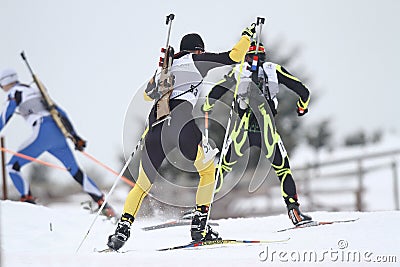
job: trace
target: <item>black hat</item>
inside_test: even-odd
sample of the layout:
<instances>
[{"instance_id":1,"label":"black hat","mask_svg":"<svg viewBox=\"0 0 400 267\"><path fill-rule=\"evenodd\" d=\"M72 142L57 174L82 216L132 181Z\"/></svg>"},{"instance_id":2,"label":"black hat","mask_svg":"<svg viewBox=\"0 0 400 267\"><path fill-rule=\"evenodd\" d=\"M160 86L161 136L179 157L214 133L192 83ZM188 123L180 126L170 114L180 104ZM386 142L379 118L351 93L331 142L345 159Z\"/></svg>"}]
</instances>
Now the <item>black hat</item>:
<instances>
[{"instance_id":1,"label":"black hat","mask_svg":"<svg viewBox=\"0 0 400 267\"><path fill-rule=\"evenodd\" d=\"M199 35L195 33L190 33L192 34L186 34L182 39L180 45L180 51L189 50L189 51L194 50L199 50L204 51L205 49L204 43L200 35Z\"/></svg>"}]
</instances>

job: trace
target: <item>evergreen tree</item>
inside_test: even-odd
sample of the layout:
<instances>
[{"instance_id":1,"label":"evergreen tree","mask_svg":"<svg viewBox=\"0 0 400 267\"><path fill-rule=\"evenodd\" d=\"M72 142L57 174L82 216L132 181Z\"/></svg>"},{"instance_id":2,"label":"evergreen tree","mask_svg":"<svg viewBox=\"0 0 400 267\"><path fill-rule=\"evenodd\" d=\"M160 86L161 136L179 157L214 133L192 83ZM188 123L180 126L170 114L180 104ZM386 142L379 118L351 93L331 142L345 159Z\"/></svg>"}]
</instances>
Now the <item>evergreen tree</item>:
<instances>
[{"instance_id":1,"label":"evergreen tree","mask_svg":"<svg viewBox=\"0 0 400 267\"><path fill-rule=\"evenodd\" d=\"M317 152L318 153L322 147L326 147L330 145L332 136L332 133L329 127L329 121L330 120L326 119L322 121L311 127L309 127L313 130L308 131L306 134L306 139L308 144L314 148Z\"/></svg>"}]
</instances>

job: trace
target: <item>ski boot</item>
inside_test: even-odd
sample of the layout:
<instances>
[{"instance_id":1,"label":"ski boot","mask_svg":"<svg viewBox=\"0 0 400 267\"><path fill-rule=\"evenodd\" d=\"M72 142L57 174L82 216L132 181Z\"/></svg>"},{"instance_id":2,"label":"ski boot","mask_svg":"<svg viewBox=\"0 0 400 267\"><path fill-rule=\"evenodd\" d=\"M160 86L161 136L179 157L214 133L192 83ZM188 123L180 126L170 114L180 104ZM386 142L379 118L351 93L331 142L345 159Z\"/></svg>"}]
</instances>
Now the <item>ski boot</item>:
<instances>
[{"instance_id":1,"label":"ski boot","mask_svg":"<svg viewBox=\"0 0 400 267\"><path fill-rule=\"evenodd\" d=\"M101 212L101 214L109 218L117 217L116 216L116 214L112 207L107 203L106 203L103 208ZM99 208L103 205L104 201L104 197L103 197L97 201L98 207Z\"/></svg>"},{"instance_id":2,"label":"ski boot","mask_svg":"<svg viewBox=\"0 0 400 267\"><path fill-rule=\"evenodd\" d=\"M108 239L107 246L111 249L115 251L119 250L125 243L128 239L130 236L130 228L134 220L134 217L129 214L126 213L122 215L121 219L118 223L117 227L114 234L109 236Z\"/></svg>"},{"instance_id":3,"label":"ski boot","mask_svg":"<svg viewBox=\"0 0 400 267\"><path fill-rule=\"evenodd\" d=\"M219 233L213 230L210 225L206 225L207 218L208 212L209 207L204 205L200 206L197 206L195 212L194 210L191 226L191 234L192 242L208 241L215 240L221 240L220 236L219 238Z\"/></svg>"},{"instance_id":4,"label":"ski boot","mask_svg":"<svg viewBox=\"0 0 400 267\"><path fill-rule=\"evenodd\" d=\"M23 202L34 204L36 204L35 199L31 194L27 194L29 195L25 195L21 196L20 201Z\"/></svg>"},{"instance_id":5,"label":"ski boot","mask_svg":"<svg viewBox=\"0 0 400 267\"><path fill-rule=\"evenodd\" d=\"M288 215L290 219L295 226L300 225L307 222L311 221L313 219L309 216L304 214L300 211L298 202L294 202L287 205Z\"/></svg>"}]
</instances>

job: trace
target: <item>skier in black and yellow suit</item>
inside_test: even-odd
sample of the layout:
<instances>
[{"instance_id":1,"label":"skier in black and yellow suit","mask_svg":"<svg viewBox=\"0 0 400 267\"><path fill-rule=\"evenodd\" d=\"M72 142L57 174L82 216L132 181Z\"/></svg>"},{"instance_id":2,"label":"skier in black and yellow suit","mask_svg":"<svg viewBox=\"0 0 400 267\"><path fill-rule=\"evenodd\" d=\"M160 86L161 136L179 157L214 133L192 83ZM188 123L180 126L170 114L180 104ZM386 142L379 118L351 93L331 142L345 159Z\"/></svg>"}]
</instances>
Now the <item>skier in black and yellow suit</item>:
<instances>
[{"instance_id":1,"label":"skier in black and yellow suit","mask_svg":"<svg viewBox=\"0 0 400 267\"><path fill-rule=\"evenodd\" d=\"M289 217L295 225L311 220L310 216L301 213L299 206L295 183L293 178L287 153L280 136L274 127L270 127L266 122L270 121L270 115L262 102L259 98L265 99L273 116L277 115L279 84L283 84L299 96L297 103L297 110L298 116L304 116L308 111L308 106L310 99L310 93L306 86L297 78L291 74L283 67L277 64L269 62L265 62L265 49L261 43L258 48L258 61L253 64L253 60L257 47L256 43L252 42L246 57L247 67L246 65L240 73L237 69L238 65L218 84L211 89L201 109L205 112L211 112L216 100L232 88L240 78L240 83L238 88L237 97L238 114L240 119L235 125L230 135L230 140L231 144L228 151L222 162L222 167L220 171L220 178L227 172L231 171L233 166L242 155L244 141L247 137L249 143L249 147L254 146L259 147L264 154L272 163L272 165L281 183L281 192L287 207ZM253 83L254 77L251 70L252 65L256 74L255 83ZM272 136L272 142L269 140Z\"/></svg>"},{"instance_id":2,"label":"skier in black and yellow suit","mask_svg":"<svg viewBox=\"0 0 400 267\"><path fill-rule=\"evenodd\" d=\"M150 190L154 180L160 175L158 171L167 154L175 148L179 148L183 161L189 161L193 163L198 171L200 179L196 197L196 211L192 220L191 233L193 241L208 240L218 238L218 234L206 225L208 210L214 189L215 173L215 166L213 160L203 163L204 153L201 146L202 134L195 122L192 113L193 107L196 103L201 83L203 79L211 69L224 65L236 64L243 60L250 44L250 38L255 34L255 24L244 30L238 43L229 51L222 53L205 53L203 39L197 34L187 34L181 39L180 52L175 55L171 69L175 79L172 93L169 98L170 120L157 121L157 105L154 105L148 118L149 128L144 138L144 143L137 182L135 186L129 193L126 199L122 216L114 234L109 236L107 245L114 250L120 249L130 236L130 229L143 200ZM145 93L146 100L152 100L157 92L154 77L150 81Z\"/></svg>"}]
</instances>

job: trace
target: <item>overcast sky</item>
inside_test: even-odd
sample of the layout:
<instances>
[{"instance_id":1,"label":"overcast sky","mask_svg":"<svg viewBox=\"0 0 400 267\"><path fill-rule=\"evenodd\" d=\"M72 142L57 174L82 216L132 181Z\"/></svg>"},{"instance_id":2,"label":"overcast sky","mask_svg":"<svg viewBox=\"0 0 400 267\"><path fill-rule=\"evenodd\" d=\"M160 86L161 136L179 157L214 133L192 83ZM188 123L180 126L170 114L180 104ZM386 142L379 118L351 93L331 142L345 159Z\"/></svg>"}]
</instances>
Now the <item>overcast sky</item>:
<instances>
[{"instance_id":1,"label":"overcast sky","mask_svg":"<svg viewBox=\"0 0 400 267\"><path fill-rule=\"evenodd\" d=\"M161 48L166 42L165 16L172 12L176 16L172 26L171 43L177 50L182 36L190 31L200 33L205 42L206 50L214 52L230 50L239 38L242 30L259 16L266 17L262 38L267 50L269 43L274 44L279 40L284 40L284 46L279 49L281 56L295 47L300 47L300 54L287 69L295 69L294 74L300 78L306 74L309 79L308 88L319 96L318 101L311 105L309 114L300 120L310 125L325 118L332 118L334 133L339 139L347 134L363 129L368 132L378 129L394 132L400 137L399 109L394 107L400 100L398 65L400 61L400 15L400 0L331 0L239 1L235 0L209 1L145 1L138 5L136 1L112 0L0 0L0 23L1 31L0 68L13 67L18 71L23 82L28 82L32 80L19 54L24 50L35 72L47 87L52 98L67 111L79 133L88 140L87 151L108 165L117 168L117 155L121 153L124 117L133 96L153 73L157 66ZM6 136L7 147L15 150L31 132L21 119L16 116L1 134ZM145 118L148 113L139 109L137 113ZM0 93L2 99L7 95Z\"/></svg>"}]
</instances>

